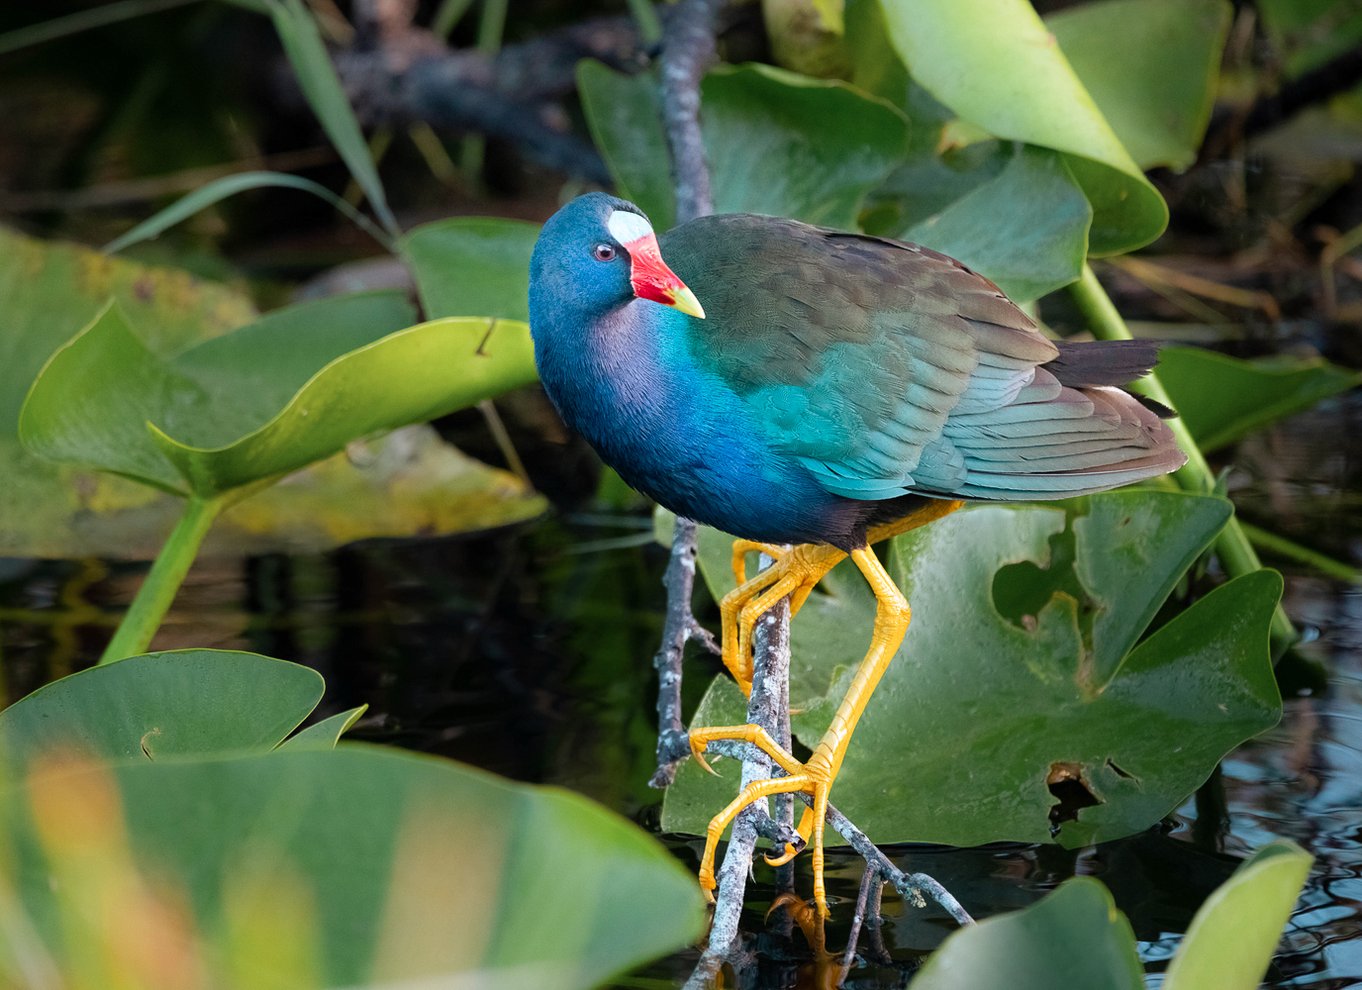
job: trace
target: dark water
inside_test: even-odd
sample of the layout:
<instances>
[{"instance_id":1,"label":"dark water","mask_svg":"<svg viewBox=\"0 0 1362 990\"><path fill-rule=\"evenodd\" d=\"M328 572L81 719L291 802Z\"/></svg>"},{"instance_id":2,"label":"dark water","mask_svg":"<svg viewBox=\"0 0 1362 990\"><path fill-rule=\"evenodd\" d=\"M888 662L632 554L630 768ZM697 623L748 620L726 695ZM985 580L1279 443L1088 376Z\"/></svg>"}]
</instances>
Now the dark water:
<instances>
[{"instance_id":1,"label":"dark water","mask_svg":"<svg viewBox=\"0 0 1362 990\"><path fill-rule=\"evenodd\" d=\"M660 629L664 552L649 543L646 514L559 517L516 529L461 539L377 542L312 557L267 557L198 567L156 647L207 646L244 648L312 664L326 676L329 691L321 715L367 701L371 708L356 736L444 754L521 779L566 784L648 825L655 820L658 795L645 786L652 768L654 681L649 663ZM1158 829L1087 850L1015 845L966 850L898 846L890 850L901 866L934 874L979 918L1026 906L1073 874L1094 875L1107 884L1136 931L1152 988L1198 905L1248 851L1276 837L1290 837L1313 853L1317 861L1264 986L1323 990L1362 987L1362 590L1288 565L1287 609L1315 638L1301 652L1327 671L1327 684L1301 662L1283 670L1287 710L1280 726L1232 754L1215 777ZM1244 516L1355 564L1362 558L1362 521L1354 505L1362 480L1355 436L1362 436L1362 401L1354 396L1332 402L1242 446L1232 484ZM101 563L6 562L0 572L0 667L9 699L92 660L107 633L97 616L126 602L142 569ZM745 916L751 960L736 983L756 987L822 987L839 969L862 867L855 857L834 849L827 878L835 910L820 954L784 911L764 917L774 894L771 871L759 866ZM907 908L892 893L885 895L883 928L862 943L848 986L904 987L918 964L954 927L939 910ZM620 981L621 987L662 987L684 980L696 957L690 951ZM717 662L697 656L685 671L692 702L717 669ZM669 848L690 865L698 860L698 840L668 837ZM799 858L795 889L808 891L807 857Z\"/></svg>"}]
</instances>

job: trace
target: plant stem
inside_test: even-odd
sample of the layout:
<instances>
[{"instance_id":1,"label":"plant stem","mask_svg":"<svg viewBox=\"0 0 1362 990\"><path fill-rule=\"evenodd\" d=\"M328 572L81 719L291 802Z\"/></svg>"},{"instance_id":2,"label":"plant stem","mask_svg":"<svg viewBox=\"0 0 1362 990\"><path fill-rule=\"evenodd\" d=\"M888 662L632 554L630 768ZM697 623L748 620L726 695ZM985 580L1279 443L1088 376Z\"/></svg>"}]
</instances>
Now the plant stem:
<instances>
[{"instance_id":1,"label":"plant stem","mask_svg":"<svg viewBox=\"0 0 1362 990\"><path fill-rule=\"evenodd\" d=\"M1073 298L1088 321L1094 336L1104 340L1132 340L1132 334L1090 266L1086 262L1079 280L1070 287ZM1215 475L1183 420L1176 418L1168 423L1189 462L1172 475L1183 490L1196 493L1211 493L1216 487ZM1226 571L1233 577L1259 570L1262 565L1242 526L1233 516L1216 539L1215 550ZM1277 657L1298 639L1297 631L1279 604L1275 609L1270 630L1273 657ZM1155 372L1131 385L1132 389L1170 407L1175 407Z\"/></svg>"},{"instance_id":2,"label":"plant stem","mask_svg":"<svg viewBox=\"0 0 1362 990\"><path fill-rule=\"evenodd\" d=\"M222 497L206 498L191 496L187 501L184 513L166 541L99 661L103 664L144 652L149 645L178 591L196 556L203 539L223 506Z\"/></svg>"},{"instance_id":3,"label":"plant stem","mask_svg":"<svg viewBox=\"0 0 1362 990\"><path fill-rule=\"evenodd\" d=\"M663 30L661 20L653 6L651 0L626 0L631 14L639 30L640 38L645 48L650 48L657 45L663 38Z\"/></svg>"},{"instance_id":4,"label":"plant stem","mask_svg":"<svg viewBox=\"0 0 1362 990\"><path fill-rule=\"evenodd\" d=\"M1355 584L1362 584L1362 570L1282 536L1242 521L1240 525L1253 544L1269 553L1309 566L1331 578Z\"/></svg>"}]
</instances>

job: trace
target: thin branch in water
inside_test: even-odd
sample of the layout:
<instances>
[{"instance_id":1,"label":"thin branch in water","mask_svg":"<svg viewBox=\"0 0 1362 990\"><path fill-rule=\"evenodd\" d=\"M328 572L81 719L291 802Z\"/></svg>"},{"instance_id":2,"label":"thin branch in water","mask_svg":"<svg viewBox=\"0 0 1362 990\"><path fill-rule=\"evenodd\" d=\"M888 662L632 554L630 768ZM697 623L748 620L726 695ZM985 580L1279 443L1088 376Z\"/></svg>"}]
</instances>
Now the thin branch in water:
<instances>
[{"instance_id":1,"label":"thin branch in water","mask_svg":"<svg viewBox=\"0 0 1362 990\"><path fill-rule=\"evenodd\" d=\"M851 928L849 932L843 963L837 983L839 987L845 984L856 957L859 937L867 915L872 888L877 892L881 890L884 882L877 869L867 863L860 885ZM878 897L876 897L876 909L878 914Z\"/></svg>"}]
</instances>

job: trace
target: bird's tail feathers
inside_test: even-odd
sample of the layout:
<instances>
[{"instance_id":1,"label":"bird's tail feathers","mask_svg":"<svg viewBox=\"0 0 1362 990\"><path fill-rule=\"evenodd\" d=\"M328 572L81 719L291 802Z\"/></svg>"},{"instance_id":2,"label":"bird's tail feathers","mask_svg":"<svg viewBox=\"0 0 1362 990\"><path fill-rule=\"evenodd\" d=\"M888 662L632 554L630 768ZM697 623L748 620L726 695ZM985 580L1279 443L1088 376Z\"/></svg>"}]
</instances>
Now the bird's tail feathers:
<instances>
[{"instance_id":1,"label":"bird's tail feathers","mask_svg":"<svg viewBox=\"0 0 1362 990\"><path fill-rule=\"evenodd\" d=\"M964 458L965 476L954 490L967 498L1006 500L1050 500L1097 492L1168 473L1186 463L1186 457L1157 411L1117 387L1100 385L1080 388L1064 387L1057 398L1035 402L1021 401L985 415L961 417L947 426L946 437Z\"/></svg>"}]
</instances>

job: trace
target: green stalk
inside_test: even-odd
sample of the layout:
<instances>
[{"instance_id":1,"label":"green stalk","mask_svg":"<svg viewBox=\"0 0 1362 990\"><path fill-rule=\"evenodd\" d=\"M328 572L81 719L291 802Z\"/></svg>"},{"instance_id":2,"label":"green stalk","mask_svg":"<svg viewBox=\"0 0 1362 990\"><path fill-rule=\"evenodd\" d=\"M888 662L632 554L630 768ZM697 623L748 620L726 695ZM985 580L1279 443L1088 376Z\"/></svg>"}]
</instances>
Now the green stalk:
<instances>
[{"instance_id":1,"label":"green stalk","mask_svg":"<svg viewBox=\"0 0 1362 990\"><path fill-rule=\"evenodd\" d=\"M1282 536L1242 521L1241 526L1254 545L1265 551L1310 567L1333 579L1356 584L1362 584L1362 570Z\"/></svg>"},{"instance_id":2,"label":"green stalk","mask_svg":"<svg viewBox=\"0 0 1362 990\"><path fill-rule=\"evenodd\" d=\"M508 11L509 0L482 0L482 7L477 30L476 47L478 51L490 57L496 55L501 50ZM487 140L481 135L469 135L463 139L460 158L461 167L472 183L479 183L483 168Z\"/></svg>"},{"instance_id":3,"label":"green stalk","mask_svg":"<svg viewBox=\"0 0 1362 990\"><path fill-rule=\"evenodd\" d=\"M145 652L177 593L196 556L203 539L223 506L222 497L206 498L191 496L187 501L184 513L162 548L98 663L102 664Z\"/></svg>"},{"instance_id":4,"label":"green stalk","mask_svg":"<svg viewBox=\"0 0 1362 990\"><path fill-rule=\"evenodd\" d=\"M663 35L663 30L660 18L653 6L651 0L627 0L628 6L640 33L640 37L646 48L650 48L660 43Z\"/></svg>"},{"instance_id":5,"label":"green stalk","mask_svg":"<svg viewBox=\"0 0 1362 990\"><path fill-rule=\"evenodd\" d=\"M1132 340L1132 334L1097 278L1090 265L1085 263L1079 280L1070 287L1073 298L1087 320L1095 337L1105 340ZM1210 493L1215 489L1216 478L1183 420L1176 418L1168 422L1189 462L1172 475L1183 490L1196 493ZM1231 518L1215 542L1215 550L1226 571L1233 577L1253 572L1263 567L1239 520ZM1296 630L1279 604L1273 615L1270 632L1273 656L1278 656L1299 638ZM1173 403L1154 372L1134 385L1134 389L1163 404L1173 407Z\"/></svg>"}]
</instances>

